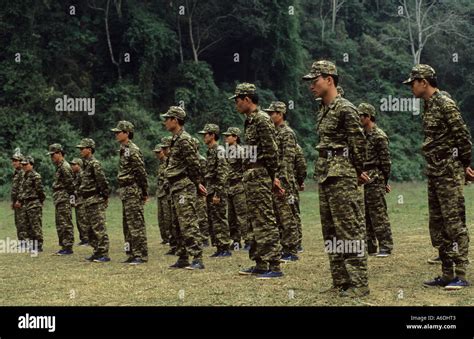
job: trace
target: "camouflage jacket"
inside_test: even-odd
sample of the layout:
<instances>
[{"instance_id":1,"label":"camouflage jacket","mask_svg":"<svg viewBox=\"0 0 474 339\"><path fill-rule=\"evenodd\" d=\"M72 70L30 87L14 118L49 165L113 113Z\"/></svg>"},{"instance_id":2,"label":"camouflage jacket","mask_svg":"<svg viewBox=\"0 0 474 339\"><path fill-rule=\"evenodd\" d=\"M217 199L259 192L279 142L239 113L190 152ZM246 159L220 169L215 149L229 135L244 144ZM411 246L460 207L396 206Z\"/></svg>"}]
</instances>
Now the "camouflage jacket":
<instances>
[{"instance_id":1,"label":"camouflage jacket","mask_svg":"<svg viewBox=\"0 0 474 339\"><path fill-rule=\"evenodd\" d=\"M54 182L52 186L53 194L53 200L55 205L59 203L70 201L72 196L74 195L74 181L72 169L67 161L63 160L55 166L57 166L55 174L55 178Z\"/></svg>"},{"instance_id":2,"label":"camouflage jacket","mask_svg":"<svg viewBox=\"0 0 474 339\"><path fill-rule=\"evenodd\" d=\"M295 157L294 168L294 176L297 184L300 186L303 184L306 178L307 174L307 164L305 159L303 150L299 144L297 144L296 147Z\"/></svg>"},{"instance_id":3,"label":"camouflage jacket","mask_svg":"<svg viewBox=\"0 0 474 339\"><path fill-rule=\"evenodd\" d=\"M196 186L202 182L202 176L200 166L199 158L194 147L194 143L191 136L183 129L173 136L171 144L170 153L167 162L165 173L165 178L171 178L181 176L187 176Z\"/></svg>"},{"instance_id":4,"label":"camouflage jacket","mask_svg":"<svg viewBox=\"0 0 474 339\"><path fill-rule=\"evenodd\" d=\"M267 170L272 180L274 179L279 166L279 161L278 148L276 140L275 129L273 124L269 116L258 108L256 110L247 115L244 128L245 140L246 147L256 147L257 151L257 162L264 166ZM244 169L251 165L251 160L247 156L244 160Z\"/></svg>"},{"instance_id":5,"label":"camouflage jacket","mask_svg":"<svg viewBox=\"0 0 474 339\"><path fill-rule=\"evenodd\" d=\"M472 144L469 130L464 121L455 102L447 96L442 94L437 90L425 103L423 118L424 140L422 150L427 163L425 173L429 176L435 176L450 175L454 173L456 167L462 166L465 168L471 165L471 148Z\"/></svg>"},{"instance_id":6,"label":"camouflage jacket","mask_svg":"<svg viewBox=\"0 0 474 339\"><path fill-rule=\"evenodd\" d=\"M222 196L227 194L227 181L229 172L229 168L226 157L224 155L225 150L221 145L216 144L207 149L207 161L205 175L204 174L205 182L205 186L207 190L209 195ZM219 154L220 151L223 154Z\"/></svg>"},{"instance_id":7,"label":"camouflage jacket","mask_svg":"<svg viewBox=\"0 0 474 339\"><path fill-rule=\"evenodd\" d=\"M82 203L82 199L81 199L79 194L79 190L81 183L81 181L82 169L78 171L80 172L73 172L73 179L74 189L75 201L76 205L80 205Z\"/></svg>"},{"instance_id":8,"label":"camouflage jacket","mask_svg":"<svg viewBox=\"0 0 474 339\"><path fill-rule=\"evenodd\" d=\"M356 177L363 171L363 167L366 157L366 140L361 126L356 107L346 99L338 95L328 106L321 102L316 129L319 135L319 142L316 148L318 151L329 152L336 150L342 154L341 156L320 156L316 162L315 171L315 179L317 178L319 183L323 183L328 177Z\"/></svg>"},{"instance_id":9,"label":"camouflage jacket","mask_svg":"<svg viewBox=\"0 0 474 339\"><path fill-rule=\"evenodd\" d=\"M40 206L44 201L46 197L42 184L41 175L34 170L24 172L23 178L19 192L18 199L23 205L28 204L28 207L36 207Z\"/></svg>"},{"instance_id":10,"label":"camouflage jacket","mask_svg":"<svg viewBox=\"0 0 474 339\"><path fill-rule=\"evenodd\" d=\"M162 198L166 196L169 192L169 186L167 190L166 186L169 185L165 178L165 174L166 164L167 159L165 156L165 158L159 161L159 164L157 172L157 188L156 195L158 198Z\"/></svg>"},{"instance_id":11,"label":"camouflage jacket","mask_svg":"<svg viewBox=\"0 0 474 339\"><path fill-rule=\"evenodd\" d=\"M23 176L24 172L21 168L19 169L15 169L15 170L12 176L11 196L11 200L13 204L14 203L18 200L19 191L21 187L22 182L24 175Z\"/></svg>"},{"instance_id":12,"label":"camouflage jacket","mask_svg":"<svg viewBox=\"0 0 474 339\"><path fill-rule=\"evenodd\" d=\"M296 144L297 146L296 137L294 131L284 122L279 126L275 127L276 131L276 138L277 144L279 151L279 164L280 166L278 170L277 177L281 180L283 185L287 187L291 183L294 181L294 167L296 151Z\"/></svg>"},{"instance_id":13,"label":"camouflage jacket","mask_svg":"<svg viewBox=\"0 0 474 339\"><path fill-rule=\"evenodd\" d=\"M81 177L81 183L79 189L79 195L83 200L84 204L89 205L96 204L94 203L104 202L104 199L108 199L109 195L109 184L101 165L99 161L95 159L96 158L92 156L87 159L83 158L83 167Z\"/></svg>"},{"instance_id":14,"label":"camouflage jacket","mask_svg":"<svg viewBox=\"0 0 474 339\"><path fill-rule=\"evenodd\" d=\"M389 178L391 167L391 162L389 148L389 141L388 137L382 129L380 129L376 124L370 131L366 131L365 133L367 140L367 158L363 168L367 171L370 178L375 179L378 177L382 177L386 184Z\"/></svg>"},{"instance_id":15,"label":"camouflage jacket","mask_svg":"<svg viewBox=\"0 0 474 339\"><path fill-rule=\"evenodd\" d=\"M119 169L117 177L119 186L121 187L130 186L136 184L141 191L142 196L147 196L148 187L147 174L145 169L144 158L142 153L138 147L130 139L126 145L121 145L119 152L120 154Z\"/></svg>"},{"instance_id":16,"label":"camouflage jacket","mask_svg":"<svg viewBox=\"0 0 474 339\"><path fill-rule=\"evenodd\" d=\"M243 178L243 159L238 155L242 153L242 148L240 145L236 144L234 145L229 145L229 152L233 152L231 151L235 149L235 155L237 156L229 156L228 160L229 168L229 174L228 178L229 182L234 181L232 182L237 182Z\"/></svg>"}]
</instances>

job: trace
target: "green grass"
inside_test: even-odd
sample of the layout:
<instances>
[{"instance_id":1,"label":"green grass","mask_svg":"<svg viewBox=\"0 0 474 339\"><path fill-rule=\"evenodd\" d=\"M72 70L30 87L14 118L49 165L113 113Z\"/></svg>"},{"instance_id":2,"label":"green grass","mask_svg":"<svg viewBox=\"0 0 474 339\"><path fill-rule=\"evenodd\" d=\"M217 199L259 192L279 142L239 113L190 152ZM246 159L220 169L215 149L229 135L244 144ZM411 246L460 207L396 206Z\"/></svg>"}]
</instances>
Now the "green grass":
<instances>
[{"instance_id":1,"label":"green grass","mask_svg":"<svg viewBox=\"0 0 474 339\"><path fill-rule=\"evenodd\" d=\"M149 249L149 263L135 267L120 263L124 259L121 220L121 203L117 198L111 199L107 213L107 223L111 246L111 261L108 265L85 262L83 258L91 253L90 247L74 247L75 253L69 257L59 257L50 255L58 249L52 201L48 199L45 203L43 226L45 238L45 252L34 258L26 254L0 254L0 268L1 284L0 305L53 305L76 306L99 305L113 306L124 305L183 306L203 305L290 306L325 305L474 305L474 296L472 289L450 292L439 289L427 289L422 287L422 281L440 274L440 267L427 264L426 260L436 254L429 240L426 184L420 183L393 184L393 190L387 197L395 246L394 255L384 259L369 257L369 282L371 289L371 295L361 299L349 300L318 293L323 289L329 287L331 282L327 256L324 251L319 214L318 197L314 186L309 186L301 196L304 237L303 243L305 250L299 262L283 265L284 278L272 281L259 281L252 277L238 276L237 271L252 264L246 252L235 252L230 259L212 259L207 257L215 250L209 247L204 252L206 269L202 271L171 270L167 267L175 261L175 257L165 256L168 247L160 244L160 240L156 217L156 201L149 202L145 207ZM1 201L0 239L15 238L12 212L7 201ZM474 187L467 185L465 191L468 225L473 218ZM472 273L468 271L468 279L474 282ZM403 204L399 204L399 195L403 195Z\"/></svg>"}]
</instances>

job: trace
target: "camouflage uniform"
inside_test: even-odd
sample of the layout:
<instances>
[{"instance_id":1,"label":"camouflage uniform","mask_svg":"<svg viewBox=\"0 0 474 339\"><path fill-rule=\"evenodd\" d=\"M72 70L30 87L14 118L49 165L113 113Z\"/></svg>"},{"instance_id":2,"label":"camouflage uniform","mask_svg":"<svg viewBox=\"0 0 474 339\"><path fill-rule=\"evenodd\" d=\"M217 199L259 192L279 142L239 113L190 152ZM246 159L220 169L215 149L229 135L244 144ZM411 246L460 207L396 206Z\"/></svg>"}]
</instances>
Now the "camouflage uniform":
<instances>
[{"instance_id":1,"label":"camouflage uniform","mask_svg":"<svg viewBox=\"0 0 474 339\"><path fill-rule=\"evenodd\" d=\"M358 176L363 170L363 164L365 160L366 142L359 119L356 107L338 94L335 99L327 105L321 102L316 129L319 135L319 142L315 149L320 153L315 168L315 177L319 184L320 211L323 236L325 244L341 240L345 242L357 243L364 249L364 253L358 255L355 250L348 253L333 253L336 251L328 251L330 266L334 287L343 289L352 288L362 291L368 291L367 266L367 253L364 246L366 235L364 216L360 203L361 195L358 189ZM322 60L313 63L310 73L304 76L304 80L313 80L322 74L337 75L336 65L328 61Z\"/></svg>"},{"instance_id":2,"label":"camouflage uniform","mask_svg":"<svg viewBox=\"0 0 474 339\"><path fill-rule=\"evenodd\" d=\"M197 187L202 181L199 160L196 153L191 136L182 128L178 133L173 136L170 149L170 154L167 160L167 166L165 172L165 176L170 184L170 189L172 200L172 207L174 212L173 224L176 228L178 261L183 264L188 263L188 259L190 255L194 257L194 262L202 263L202 251L201 242L202 236L196 218L196 201ZM164 118L171 117L185 120L186 114L184 110L177 106L172 106L165 114L161 115Z\"/></svg>"},{"instance_id":3,"label":"camouflage uniform","mask_svg":"<svg viewBox=\"0 0 474 339\"><path fill-rule=\"evenodd\" d=\"M367 233L367 246L369 254L377 252L377 240L379 245L379 250L391 253L393 249L393 243L391 229L387 211L387 206L385 198L387 184L389 179L391 164L389 149L389 141L386 133L376 125L370 130L365 132L367 143L367 159L364 165L364 169L368 174L370 181L364 185L364 197ZM361 103L358 107L359 115L365 114L369 116L376 116L376 111L372 105L365 103Z\"/></svg>"},{"instance_id":4,"label":"camouflage uniform","mask_svg":"<svg viewBox=\"0 0 474 339\"><path fill-rule=\"evenodd\" d=\"M425 103L423 117L424 140L422 150L427 164L425 171L428 181L429 226L431 239L439 239L439 254L442 264L443 280L451 281L455 275L465 281L468 262L469 234L466 226L463 190L464 180L464 169L471 165L471 149L472 145L470 133L454 101L437 90ZM434 69L427 65L420 64L413 67L409 78L404 83L409 84L416 79L432 78L437 77Z\"/></svg>"},{"instance_id":5,"label":"camouflage uniform","mask_svg":"<svg viewBox=\"0 0 474 339\"><path fill-rule=\"evenodd\" d=\"M276 172L279 166L278 149L276 142L275 129L268 115L257 106L256 110L247 114L244 129L246 147L257 147L257 159L251 159L247 156L244 160L244 170L243 180L246 194L249 219L249 227L252 237L249 253L250 259L255 261L257 270L280 272L281 247L278 227L273 206L272 193L272 187ZM238 95L253 94L257 91L255 85L246 83L237 85L234 96L228 99L235 99Z\"/></svg>"},{"instance_id":6,"label":"camouflage uniform","mask_svg":"<svg viewBox=\"0 0 474 339\"><path fill-rule=\"evenodd\" d=\"M215 245L215 241L214 234L210 232L210 227L208 219L207 206L206 197L205 197L197 193L196 208L198 223L202 236L202 242L205 247L209 244L209 237L211 237L211 242L214 247ZM197 138L193 138L194 146L196 150L199 160L200 164L201 174L204 177L207 165L207 160L199 152L199 141Z\"/></svg>"},{"instance_id":7,"label":"camouflage uniform","mask_svg":"<svg viewBox=\"0 0 474 339\"><path fill-rule=\"evenodd\" d=\"M296 147L296 137L294 131L284 122L280 125L275 127L276 133L276 140L279 152L279 168L277 174L282 186L285 190L284 196L273 195L273 200L276 218L280 231L282 248L284 256L289 255L296 256L298 247L298 227L296 219L297 212L295 202L295 194L293 185L294 179L294 170L293 166L295 161ZM273 112L279 112L286 115L286 106L283 102L275 101L268 108L263 110L270 114Z\"/></svg>"},{"instance_id":8,"label":"camouflage uniform","mask_svg":"<svg viewBox=\"0 0 474 339\"><path fill-rule=\"evenodd\" d=\"M252 237L249 231L249 223L247 211L247 204L244 186L242 181L244 169L242 157L237 155L242 154L242 147L238 144L233 145L229 145L229 153L235 152L236 156L228 156L229 169L228 184L229 184L228 193L228 216L230 236L234 243L240 243L242 238L244 241L245 245L250 245ZM221 134L226 136L229 135L240 137L241 132L239 128L233 127L229 127L227 131Z\"/></svg>"},{"instance_id":9,"label":"camouflage uniform","mask_svg":"<svg viewBox=\"0 0 474 339\"><path fill-rule=\"evenodd\" d=\"M207 204L207 210L209 226L213 234L217 253L228 251L230 243L230 235L227 217L227 190L228 188L227 181L229 169L227 161L224 154L225 149L216 143L207 149L207 160L205 175L205 184L208 194L206 198ZM206 124L203 130L197 132L200 134L213 133L217 136L220 132L218 126L214 124ZM218 204L213 204L213 197L221 198Z\"/></svg>"},{"instance_id":10,"label":"camouflage uniform","mask_svg":"<svg viewBox=\"0 0 474 339\"><path fill-rule=\"evenodd\" d=\"M27 232L24 211L23 207L14 207L14 205L19 199L18 197L24 175L22 168L20 167L14 171L12 178L11 193L11 200L14 213L15 226L17 231L17 239L22 242L26 240L28 234ZM11 158L12 160L16 160L20 161L23 160L23 155L16 153Z\"/></svg>"},{"instance_id":11,"label":"camouflage uniform","mask_svg":"<svg viewBox=\"0 0 474 339\"><path fill-rule=\"evenodd\" d=\"M79 233L79 237L82 244L86 244L89 242L88 237L89 231L87 228L87 224L84 205L82 199L78 193L81 182L81 178L83 165L83 161L79 158L75 158L69 163L72 165L78 165L81 169L76 173L73 172L73 180L75 191L75 205L74 203L76 224Z\"/></svg>"},{"instance_id":12,"label":"camouflage uniform","mask_svg":"<svg viewBox=\"0 0 474 339\"><path fill-rule=\"evenodd\" d=\"M72 170L68 162L64 159L56 165L55 179L52 187L53 193L53 200L55 207L55 221L59 244L63 250L72 250L74 242L74 226L72 220L72 210L71 201L74 201L74 182ZM62 152L64 148L59 144L51 144L46 155L51 155L58 152Z\"/></svg>"},{"instance_id":13,"label":"camouflage uniform","mask_svg":"<svg viewBox=\"0 0 474 339\"><path fill-rule=\"evenodd\" d=\"M300 215L301 212L300 207L300 203L299 188L303 185L307 175L307 164L305 159L303 150L299 144L297 144L296 147L294 169L294 176L293 189L295 193L295 204L297 212L296 216L298 232L298 248L302 250L302 223Z\"/></svg>"},{"instance_id":14,"label":"camouflage uniform","mask_svg":"<svg viewBox=\"0 0 474 339\"><path fill-rule=\"evenodd\" d=\"M43 244L42 221L42 211L43 203L46 197L42 184L41 175L33 169L30 171L25 171L18 195L18 199L22 206L24 215L27 235L28 240L31 241L37 242L38 249L42 249ZM23 164L29 163L34 165L34 159L28 155L20 162Z\"/></svg>"},{"instance_id":15,"label":"camouflage uniform","mask_svg":"<svg viewBox=\"0 0 474 339\"><path fill-rule=\"evenodd\" d=\"M78 192L80 198L83 202L86 218L86 227L89 232L88 237L89 243L93 248L93 258L108 257L109 249L109 239L106 228L106 210L109 193L108 181L100 163L92 154L89 158L82 158L84 166L82 170L80 186ZM84 138L76 148L88 148L95 149L95 143L92 139Z\"/></svg>"},{"instance_id":16,"label":"camouflage uniform","mask_svg":"<svg viewBox=\"0 0 474 339\"><path fill-rule=\"evenodd\" d=\"M139 148L130 140L126 144L122 144L119 151L120 155L119 171L117 176L119 188L119 196L122 201L123 219L123 229L128 258L130 260L134 259L148 260L148 255L146 229L144 217L144 198L148 196L147 174L145 169L144 158ZM127 132L133 132L134 128L133 124L127 121L119 121L116 128L110 130L116 132L124 131Z\"/></svg>"},{"instance_id":17,"label":"camouflage uniform","mask_svg":"<svg viewBox=\"0 0 474 339\"><path fill-rule=\"evenodd\" d=\"M159 164L157 172L157 188L156 192L157 202L157 216L158 222L161 238L164 243L169 243L170 239L171 219L171 211L169 202L168 198L168 194L169 188L167 190L165 186L169 184L165 181L164 174L166 166L166 162L167 156L159 160ZM156 152L160 152L162 147L169 147L163 144L158 144L153 151Z\"/></svg>"}]
</instances>

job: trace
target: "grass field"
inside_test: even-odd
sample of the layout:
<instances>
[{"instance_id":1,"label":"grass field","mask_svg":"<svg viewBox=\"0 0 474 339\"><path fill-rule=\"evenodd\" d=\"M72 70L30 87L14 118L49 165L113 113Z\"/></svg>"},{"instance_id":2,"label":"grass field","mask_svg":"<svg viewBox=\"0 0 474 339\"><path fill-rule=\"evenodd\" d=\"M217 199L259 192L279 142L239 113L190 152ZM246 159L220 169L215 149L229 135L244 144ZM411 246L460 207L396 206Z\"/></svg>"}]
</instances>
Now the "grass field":
<instances>
[{"instance_id":1,"label":"grass field","mask_svg":"<svg viewBox=\"0 0 474 339\"><path fill-rule=\"evenodd\" d=\"M246 252L236 252L228 259L208 259L214 248L205 249L205 271L171 270L167 267L175 261L175 257L163 255L169 247L161 245L156 217L156 202L152 201L145 206L149 249L149 263L135 267L120 263L124 259L121 220L121 205L119 199L111 199L107 213L107 223L111 246L111 262L107 264L88 263L83 258L91 253L91 247L74 247L74 256L60 257L50 255L58 249L54 220L54 212L51 198L45 202L43 225L45 240L44 252L37 257L32 257L28 254L0 253L0 305L90 306L95 305L111 306L130 305L172 306L213 305L244 306L378 305L447 305L474 306L474 294L472 288L451 292L440 289L427 289L421 286L422 281L440 274L440 267L427 264L426 260L436 254L430 243L428 232L428 215L426 185L422 183L394 184L387 198L395 245L394 254L387 258L369 257L369 280L371 295L360 299L349 300L318 292L332 285L321 233L317 191L311 186L301 195L304 236L303 245L305 249L299 262L283 265L284 278L268 281L237 275L238 269L252 265ZM0 239L16 238L12 213L6 200L0 203ZM473 219L474 188L470 185L465 190L468 226ZM472 271L468 275L468 280L474 282Z\"/></svg>"}]
</instances>

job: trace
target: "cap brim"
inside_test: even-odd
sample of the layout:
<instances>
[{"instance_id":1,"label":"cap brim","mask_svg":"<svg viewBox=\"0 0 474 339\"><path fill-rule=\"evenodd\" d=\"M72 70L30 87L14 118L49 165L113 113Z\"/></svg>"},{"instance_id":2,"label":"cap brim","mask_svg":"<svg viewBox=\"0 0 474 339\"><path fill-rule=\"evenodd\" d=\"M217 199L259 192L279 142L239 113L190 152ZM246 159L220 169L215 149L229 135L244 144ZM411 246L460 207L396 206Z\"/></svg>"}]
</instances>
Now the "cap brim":
<instances>
[{"instance_id":1,"label":"cap brim","mask_svg":"<svg viewBox=\"0 0 474 339\"><path fill-rule=\"evenodd\" d=\"M85 148L85 146L80 144L75 146L77 148Z\"/></svg>"},{"instance_id":2,"label":"cap brim","mask_svg":"<svg viewBox=\"0 0 474 339\"><path fill-rule=\"evenodd\" d=\"M200 134L206 134L209 132L202 130L196 133Z\"/></svg>"},{"instance_id":3,"label":"cap brim","mask_svg":"<svg viewBox=\"0 0 474 339\"><path fill-rule=\"evenodd\" d=\"M226 132L222 132L224 133L220 133L225 136L234 134L232 133Z\"/></svg>"},{"instance_id":4,"label":"cap brim","mask_svg":"<svg viewBox=\"0 0 474 339\"><path fill-rule=\"evenodd\" d=\"M316 78L320 75L321 75L321 73L317 74L318 73L309 73L305 75L301 78L304 80L312 80Z\"/></svg>"},{"instance_id":5,"label":"cap brim","mask_svg":"<svg viewBox=\"0 0 474 339\"><path fill-rule=\"evenodd\" d=\"M56 152L47 152L46 155L51 155L55 153Z\"/></svg>"},{"instance_id":6,"label":"cap brim","mask_svg":"<svg viewBox=\"0 0 474 339\"><path fill-rule=\"evenodd\" d=\"M409 78L402 82L404 84L409 84L415 80L415 78L410 78L412 77Z\"/></svg>"},{"instance_id":7,"label":"cap brim","mask_svg":"<svg viewBox=\"0 0 474 339\"><path fill-rule=\"evenodd\" d=\"M238 96L237 95L233 95L233 96L227 98L230 100L234 99Z\"/></svg>"},{"instance_id":8,"label":"cap brim","mask_svg":"<svg viewBox=\"0 0 474 339\"><path fill-rule=\"evenodd\" d=\"M109 129L113 132L121 132L122 130L117 128L116 128Z\"/></svg>"}]
</instances>

